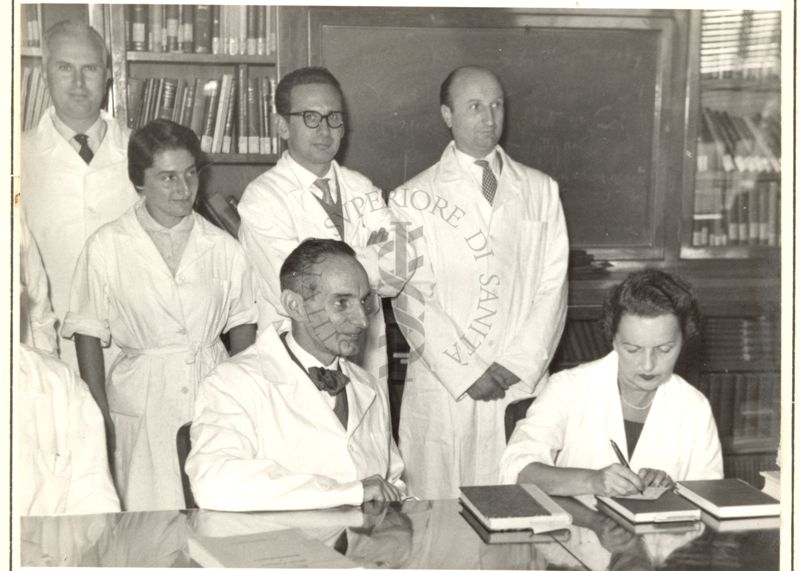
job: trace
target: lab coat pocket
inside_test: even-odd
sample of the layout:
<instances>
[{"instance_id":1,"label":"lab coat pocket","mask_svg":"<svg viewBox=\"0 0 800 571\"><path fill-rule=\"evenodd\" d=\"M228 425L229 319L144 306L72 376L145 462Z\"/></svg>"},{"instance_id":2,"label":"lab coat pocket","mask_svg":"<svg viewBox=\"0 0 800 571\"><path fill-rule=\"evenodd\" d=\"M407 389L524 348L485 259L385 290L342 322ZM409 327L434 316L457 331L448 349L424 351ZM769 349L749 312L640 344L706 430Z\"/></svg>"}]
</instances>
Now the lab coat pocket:
<instances>
[{"instance_id":1,"label":"lab coat pocket","mask_svg":"<svg viewBox=\"0 0 800 571\"><path fill-rule=\"evenodd\" d=\"M144 356L125 356L116 362L109 374L106 389L109 409L112 414L133 417L143 416L145 412L150 374L149 359Z\"/></svg>"}]
</instances>

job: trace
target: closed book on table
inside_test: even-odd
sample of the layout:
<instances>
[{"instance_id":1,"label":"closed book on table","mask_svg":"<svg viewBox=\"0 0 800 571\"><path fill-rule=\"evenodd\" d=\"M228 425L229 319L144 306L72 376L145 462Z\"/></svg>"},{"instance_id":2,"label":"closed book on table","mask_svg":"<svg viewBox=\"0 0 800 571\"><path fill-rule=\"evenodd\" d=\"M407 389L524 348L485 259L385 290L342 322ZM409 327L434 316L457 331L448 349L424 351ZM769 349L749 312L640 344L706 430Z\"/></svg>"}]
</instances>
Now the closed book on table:
<instances>
[{"instance_id":1,"label":"closed book on table","mask_svg":"<svg viewBox=\"0 0 800 571\"><path fill-rule=\"evenodd\" d=\"M774 516L755 517L737 518L717 518L707 512L703 511L701 517L703 523L715 531L721 533L759 530L780 529L780 516Z\"/></svg>"},{"instance_id":2,"label":"closed book on table","mask_svg":"<svg viewBox=\"0 0 800 571\"><path fill-rule=\"evenodd\" d=\"M529 529L520 529L493 531L487 528L467 509L463 509L460 513L465 520L486 544L540 543L552 543L558 541L568 541L571 536L571 531L567 529L556 530L548 533L535 533Z\"/></svg>"},{"instance_id":3,"label":"closed book on table","mask_svg":"<svg viewBox=\"0 0 800 571\"><path fill-rule=\"evenodd\" d=\"M516 529L527 529L540 533L568 527L572 520L571 515L557 504L539 488L532 484L514 485L474 486L461 487L460 501L485 527L493 531Z\"/></svg>"},{"instance_id":4,"label":"closed book on table","mask_svg":"<svg viewBox=\"0 0 800 571\"><path fill-rule=\"evenodd\" d=\"M780 512L780 502L770 496L739 479L724 479L720 480L695 480L678 482L676 486L679 493L704 510L718 518L741 518L771 516L778 516Z\"/></svg>"},{"instance_id":5,"label":"closed book on table","mask_svg":"<svg viewBox=\"0 0 800 571\"><path fill-rule=\"evenodd\" d=\"M630 532L639 535L662 533L685 533L699 531L701 530L701 524L699 520L689 520L654 522L637 523L628 519L605 503L598 501L597 509L602 513Z\"/></svg>"},{"instance_id":6,"label":"closed book on table","mask_svg":"<svg viewBox=\"0 0 800 571\"><path fill-rule=\"evenodd\" d=\"M700 509L682 497L672 492L668 491L655 500L633 499L621 497L612 497L598 496L596 500L606 505L630 521L636 523L658 523L682 521L698 521L701 515Z\"/></svg>"}]
</instances>

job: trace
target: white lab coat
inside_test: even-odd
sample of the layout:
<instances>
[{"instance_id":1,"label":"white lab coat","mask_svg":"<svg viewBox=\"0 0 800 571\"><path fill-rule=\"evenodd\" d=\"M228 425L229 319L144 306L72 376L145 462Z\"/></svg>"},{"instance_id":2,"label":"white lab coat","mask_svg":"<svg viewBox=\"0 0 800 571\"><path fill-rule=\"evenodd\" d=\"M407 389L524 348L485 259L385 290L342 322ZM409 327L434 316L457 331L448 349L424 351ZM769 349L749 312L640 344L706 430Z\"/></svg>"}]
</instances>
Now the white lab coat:
<instances>
[{"instance_id":1,"label":"white lab coat","mask_svg":"<svg viewBox=\"0 0 800 571\"><path fill-rule=\"evenodd\" d=\"M333 161L332 166L338 183L344 218L344 237L340 235L316 197L302 185L290 166L288 157L286 152L274 167L251 182L246 189L238 206L241 222L239 238L256 272L258 286L257 299L260 314L258 330L264 330L268 325L284 320L286 315L281 306L279 277L280 267L291 252L306 238L342 239L354 249L359 260L367 272L371 286L384 296L395 296L403 281L395 278L394 250L380 245L366 246L371 232L384 228L390 233L389 244L394 242L394 226L390 211L386 208L381 192L364 176ZM351 359L371 373L385 385L388 377L387 352L383 309L370 317L363 355Z\"/></svg>"},{"instance_id":2,"label":"white lab coat","mask_svg":"<svg viewBox=\"0 0 800 571\"><path fill-rule=\"evenodd\" d=\"M370 374L354 364L342 361L342 370L352 380L346 387L349 409L347 430L342 426L325 397L311 382L304 371L291 360L274 328L270 327L260 334L255 344L217 367L201 384L191 431L192 447L186 466L196 501L201 508L231 511L292 510L327 508L342 505L360 505L363 500L362 479L378 474L404 491L406 485L399 479L404 466L391 435L387 392Z\"/></svg>"},{"instance_id":3,"label":"white lab coat","mask_svg":"<svg viewBox=\"0 0 800 571\"><path fill-rule=\"evenodd\" d=\"M66 337L78 333L99 338L104 346L112 341L122 350L106 379L107 398L116 433L115 463L117 486L126 510L182 509L184 505L175 441L178 428L192 418L197 382L227 355L218 335L239 325L256 322L251 273L243 252L235 240L193 212L194 225L178 269L174 278L152 241L138 221L133 207L116 221L103 227L89 239L76 267L70 306L62 331Z\"/></svg>"},{"instance_id":4,"label":"white lab coat","mask_svg":"<svg viewBox=\"0 0 800 571\"><path fill-rule=\"evenodd\" d=\"M50 292L53 308L61 326L69 306L69 290L76 262L88 237L101 226L119 217L137 200L137 194L127 174L127 149L129 130L105 113L101 115L107 126L106 134L91 163L87 165L53 125L54 110L51 106L43 115L37 127L22 134L21 143L21 202L27 223L40 250L44 267L50 282ZM77 360L73 342L61 339L61 358L77 371ZM106 359L109 363L116 352L106 353Z\"/></svg>"},{"instance_id":5,"label":"white lab coat","mask_svg":"<svg viewBox=\"0 0 800 571\"><path fill-rule=\"evenodd\" d=\"M511 159L498 147L503 166L489 219L485 214L486 202L476 181L458 165L452 141L439 162L396 190L389 202L397 217L409 223L408 230L422 263L394 304L395 315L412 350L407 372L400 418L399 444L406 466L405 478L413 495L429 499L458 497L459 485L497 484L499 459L505 446L504 413L510 403L531 396L546 373L563 329L566 312L568 241L556 181ZM499 363L521 378L501 400L475 401L465 393L493 361Z\"/></svg>"},{"instance_id":6,"label":"white lab coat","mask_svg":"<svg viewBox=\"0 0 800 571\"><path fill-rule=\"evenodd\" d=\"M33 237L24 221L24 216L19 216L20 243L20 277L21 295L20 304L25 304L25 311L20 313L21 319L25 318L26 322L20 324L20 341L23 343L57 357L58 353L58 344L55 326L56 318L50 300L47 276L43 266L40 253Z\"/></svg>"},{"instance_id":7,"label":"white lab coat","mask_svg":"<svg viewBox=\"0 0 800 571\"><path fill-rule=\"evenodd\" d=\"M16 423L19 439L17 450L19 461L15 475L14 497L18 515L47 515L119 512L120 504L110 476L102 416L85 383L67 366L45 352L20 344L18 353L19 371L17 388L19 392L19 408L15 410Z\"/></svg>"},{"instance_id":8,"label":"white lab coat","mask_svg":"<svg viewBox=\"0 0 800 571\"><path fill-rule=\"evenodd\" d=\"M518 423L501 461L501 482L514 484L520 471L532 462L561 467L601 469L618 461L609 441L613 440L624 453L634 471L646 468L663 470L674 480L723 478L723 467L721 447L710 405L703 394L675 374L658 388L639 439L632 456L628 453L621 404L617 385L618 355L613 351L603 358L554 375L529 410L526 417Z\"/></svg>"}]
</instances>

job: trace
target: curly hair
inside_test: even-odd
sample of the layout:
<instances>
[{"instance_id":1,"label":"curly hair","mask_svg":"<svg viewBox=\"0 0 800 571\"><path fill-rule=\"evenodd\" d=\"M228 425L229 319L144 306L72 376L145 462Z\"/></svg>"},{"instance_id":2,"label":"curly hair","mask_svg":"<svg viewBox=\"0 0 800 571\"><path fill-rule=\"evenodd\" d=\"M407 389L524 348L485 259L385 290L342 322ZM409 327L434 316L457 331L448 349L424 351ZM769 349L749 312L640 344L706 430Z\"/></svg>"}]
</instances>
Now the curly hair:
<instances>
[{"instance_id":1,"label":"curly hair","mask_svg":"<svg viewBox=\"0 0 800 571\"><path fill-rule=\"evenodd\" d=\"M621 283L611 287L602 307L602 326L608 341L611 342L616 333L622 316L626 314L649 317L672 314L677 317L684 340L688 341L699 333L700 323L700 314L696 298L690 285L678 276L664 271L653 269L645 269L631 274Z\"/></svg>"}]
</instances>

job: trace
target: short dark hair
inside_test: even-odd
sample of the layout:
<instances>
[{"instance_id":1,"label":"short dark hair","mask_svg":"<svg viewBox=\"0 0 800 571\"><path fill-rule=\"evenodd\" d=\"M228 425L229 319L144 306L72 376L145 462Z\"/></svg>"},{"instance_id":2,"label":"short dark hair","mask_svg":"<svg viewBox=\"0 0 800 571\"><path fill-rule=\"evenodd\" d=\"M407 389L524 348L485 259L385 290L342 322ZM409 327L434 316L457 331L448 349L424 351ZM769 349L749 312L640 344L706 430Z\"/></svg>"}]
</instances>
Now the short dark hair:
<instances>
[{"instance_id":1,"label":"short dark hair","mask_svg":"<svg viewBox=\"0 0 800 571\"><path fill-rule=\"evenodd\" d=\"M690 285L678 276L664 271L653 269L645 269L631 274L621 283L614 286L610 289L603 305L602 316L602 323L605 335L609 341L613 340L622 316L626 314L648 317L654 317L667 314L674 314L679 322L684 341L690 340L699 333L700 323L700 314L696 298Z\"/></svg>"},{"instance_id":2,"label":"short dark hair","mask_svg":"<svg viewBox=\"0 0 800 571\"><path fill-rule=\"evenodd\" d=\"M144 184L144 171L152 166L156 156L164 150L186 150L192 155L198 168L201 168L204 156L200 148L200 143L195 133L189 128L165 119L155 119L133 132L128 142L128 172L130 181L138 188Z\"/></svg>"},{"instance_id":3,"label":"short dark hair","mask_svg":"<svg viewBox=\"0 0 800 571\"><path fill-rule=\"evenodd\" d=\"M439 96L441 105L445 105L452 109L452 99L451 86L458 75L467 70L482 71L493 76L502 88L502 83L497 75L492 71L490 69L475 65L463 65L452 70L441 84Z\"/></svg>"},{"instance_id":4,"label":"short dark hair","mask_svg":"<svg viewBox=\"0 0 800 571\"><path fill-rule=\"evenodd\" d=\"M288 289L302 294L305 290L313 292L316 288L317 280L309 280L310 277L315 277L312 273L313 267L323 262L330 256L341 256L356 259L356 254L352 247L340 240L309 238L300 243L289 255L283 263L280 270L279 277L281 291Z\"/></svg>"},{"instance_id":5,"label":"short dark hair","mask_svg":"<svg viewBox=\"0 0 800 571\"><path fill-rule=\"evenodd\" d=\"M292 111L291 106L291 94L294 87L302 85L319 84L329 85L335 88L339 94L344 106L344 96L340 84L333 74L327 68L311 66L298 69L291 72L284 76L278 84L275 94L275 104L277 113L285 117Z\"/></svg>"}]
</instances>

